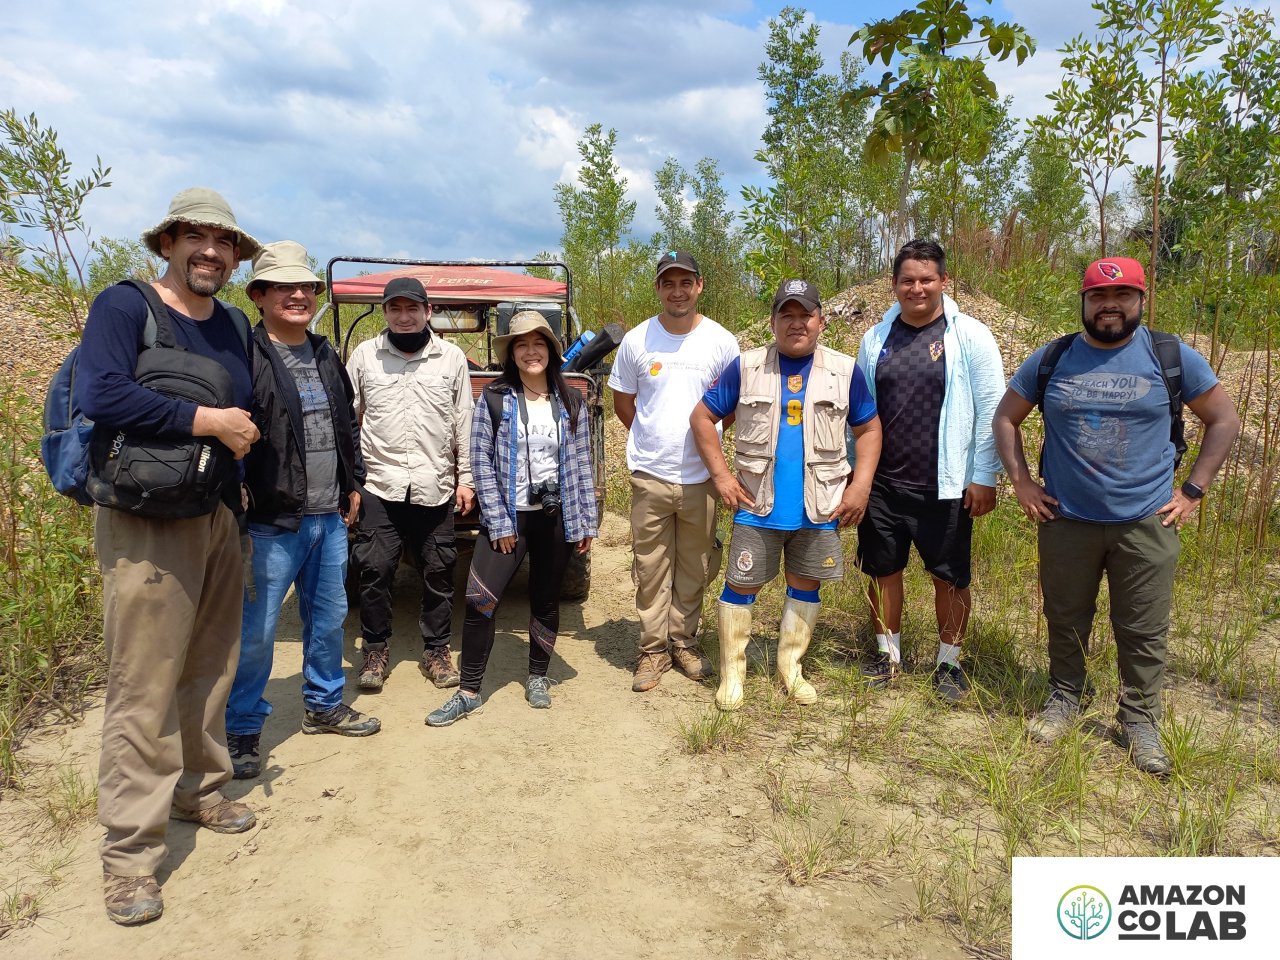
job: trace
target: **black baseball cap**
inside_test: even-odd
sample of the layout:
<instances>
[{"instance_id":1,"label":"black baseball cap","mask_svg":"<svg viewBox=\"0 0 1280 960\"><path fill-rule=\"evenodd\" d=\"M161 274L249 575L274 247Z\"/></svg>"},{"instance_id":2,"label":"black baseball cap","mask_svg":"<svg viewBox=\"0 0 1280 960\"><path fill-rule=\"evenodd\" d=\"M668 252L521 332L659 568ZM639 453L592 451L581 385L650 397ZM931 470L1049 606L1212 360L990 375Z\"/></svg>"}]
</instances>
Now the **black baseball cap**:
<instances>
[{"instance_id":1,"label":"black baseball cap","mask_svg":"<svg viewBox=\"0 0 1280 960\"><path fill-rule=\"evenodd\" d=\"M660 257L656 267L655 279L668 269L675 268L683 269L691 272L696 276L700 276L700 269L694 257L685 251L677 250L669 250Z\"/></svg>"},{"instance_id":2,"label":"black baseball cap","mask_svg":"<svg viewBox=\"0 0 1280 960\"><path fill-rule=\"evenodd\" d=\"M821 308L821 302L817 288L806 280L802 279L788 279L781 283L773 300L772 311L776 313L787 301L794 300L811 312Z\"/></svg>"},{"instance_id":3,"label":"black baseball cap","mask_svg":"<svg viewBox=\"0 0 1280 960\"><path fill-rule=\"evenodd\" d=\"M393 298L401 297L426 304L428 300L425 289L421 281L413 277L398 277L387 283L383 292L382 300L383 306Z\"/></svg>"}]
</instances>

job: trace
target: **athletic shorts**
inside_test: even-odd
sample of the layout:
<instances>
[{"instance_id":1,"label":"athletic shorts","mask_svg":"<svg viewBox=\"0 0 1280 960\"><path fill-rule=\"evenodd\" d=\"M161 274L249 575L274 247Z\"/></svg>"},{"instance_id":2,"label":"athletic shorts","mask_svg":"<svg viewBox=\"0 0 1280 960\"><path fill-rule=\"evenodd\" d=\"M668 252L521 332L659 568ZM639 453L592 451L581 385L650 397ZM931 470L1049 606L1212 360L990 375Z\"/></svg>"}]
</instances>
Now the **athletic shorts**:
<instances>
[{"instance_id":1,"label":"athletic shorts","mask_svg":"<svg viewBox=\"0 0 1280 960\"><path fill-rule=\"evenodd\" d=\"M914 544L926 569L935 577L960 589L968 587L971 577L971 545L973 520L961 499L938 499L935 491L923 491L892 485L876 477L873 483L865 516L858 526L857 555L862 571L871 577L883 577L902 571L908 563L910 547Z\"/></svg>"},{"instance_id":2,"label":"athletic shorts","mask_svg":"<svg viewBox=\"0 0 1280 960\"><path fill-rule=\"evenodd\" d=\"M762 586L776 577L780 560L785 553L785 572L803 577L820 580L838 580L844 576L842 545L837 530L805 528L797 530L777 530L734 523L726 564L726 580L733 585L751 587Z\"/></svg>"}]
</instances>

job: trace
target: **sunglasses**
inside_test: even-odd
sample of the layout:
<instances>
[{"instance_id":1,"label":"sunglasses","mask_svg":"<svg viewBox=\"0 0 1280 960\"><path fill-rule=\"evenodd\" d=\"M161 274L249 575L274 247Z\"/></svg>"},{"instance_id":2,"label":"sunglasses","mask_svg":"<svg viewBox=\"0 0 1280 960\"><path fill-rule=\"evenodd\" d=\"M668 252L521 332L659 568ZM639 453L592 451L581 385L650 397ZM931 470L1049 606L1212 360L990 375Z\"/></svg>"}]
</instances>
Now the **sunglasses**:
<instances>
[{"instance_id":1,"label":"sunglasses","mask_svg":"<svg viewBox=\"0 0 1280 960\"><path fill-rule=\"evenodd\" d=\"M270 283L265 286L275 292L287 295L292 295L295 291L299 291L314 295L318 292L319 284L312 282L298 282L294 283Z\"/></svg>"}]
</instances>

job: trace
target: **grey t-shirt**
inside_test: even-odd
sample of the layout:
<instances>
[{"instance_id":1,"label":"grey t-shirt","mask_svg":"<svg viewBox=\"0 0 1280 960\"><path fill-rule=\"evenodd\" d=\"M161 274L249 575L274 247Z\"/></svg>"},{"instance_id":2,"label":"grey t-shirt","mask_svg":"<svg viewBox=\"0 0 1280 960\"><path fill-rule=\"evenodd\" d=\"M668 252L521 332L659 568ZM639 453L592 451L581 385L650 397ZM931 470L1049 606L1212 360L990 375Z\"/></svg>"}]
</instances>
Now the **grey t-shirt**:
<instances>
[{"instance_id":1,"label":"grey t-shirt","mask_svg":"<svg viewBox=\"0 0 1280 960\"><path fill-rule=\"evenodd\" d=\"M293 377L301 403L304 434L304 455L307 484L305 514L320 514L339 510L338 461L332 415L326 390L318 372L313 349L309 341L295 346L273 341L273 346Z\"/></svg>"}]
</instances>

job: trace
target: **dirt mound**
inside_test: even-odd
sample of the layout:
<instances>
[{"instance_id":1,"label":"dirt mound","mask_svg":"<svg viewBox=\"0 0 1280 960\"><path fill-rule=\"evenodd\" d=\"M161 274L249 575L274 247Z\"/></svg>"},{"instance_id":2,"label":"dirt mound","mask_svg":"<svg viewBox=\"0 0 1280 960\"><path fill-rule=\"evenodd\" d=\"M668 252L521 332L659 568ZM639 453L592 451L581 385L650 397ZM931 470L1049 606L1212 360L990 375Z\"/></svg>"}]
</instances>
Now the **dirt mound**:
<instances>
[{"instance_id":1,"label":"dirt mound","mask_svg":"<svg viewBox=\"0 0 1280 960\"><path fill-rule=\"evenodd\" d=\"M11 278L5 275L5 265L0 262L0 342L4 345L0 355L0 383L18 385L29 395L37 399L42 398L47 383L75 342L75 334L58 332L46 323L47 307L42 301L20 294Z\"/></svg>"}]
</instances>

